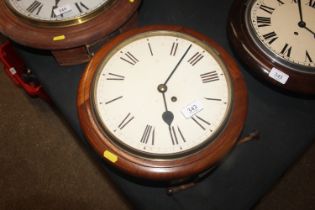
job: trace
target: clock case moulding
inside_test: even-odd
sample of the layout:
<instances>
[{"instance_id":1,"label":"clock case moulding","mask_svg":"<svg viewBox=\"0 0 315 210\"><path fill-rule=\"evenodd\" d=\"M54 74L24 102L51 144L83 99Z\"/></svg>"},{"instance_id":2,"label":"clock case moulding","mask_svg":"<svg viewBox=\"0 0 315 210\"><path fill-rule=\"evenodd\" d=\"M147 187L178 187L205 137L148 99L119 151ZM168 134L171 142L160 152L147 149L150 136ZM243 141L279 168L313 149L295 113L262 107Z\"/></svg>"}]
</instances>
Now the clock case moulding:
<instances>
[{"instance_id":1,"label":"clock case moulding","mask_svg":"<svg viewBox=\"0 0 315 210\"><path fill-rule=\"evenodd\" d=\"M78 92L77 107L81 126L88 141L100 156L104 158L108 163L130 175L146 180L162 181L170 182L188 178L213 168L221 160L233 149L237 142L244 125L247 111L247 91L245 83L241 74L233 58L228 55L223 48L207 37L194 31L178 26L148 26L143 28L131 30L115 38L101 48L91 61L81 79ZM215 48L221 59L223 59L231 78L233 100L231 106L231 111L225 125L213 141L205 145L196 152L178 158L164 159L165 160L145 158L127 151L123 148L112 142L104 132L98 120L93 107L91 98L93 94L92 92L94 77L97 71L98 67L113 48L126 39L136 34L153 30L167 30L180 32L193 36ZM119 158L114 162L104 157L104 151L109 151Z\"/></svg>"},{"instance_id":2,"label":"clock case moulding","mask_svg":"<svg viewBox=\"0 0 315 210\"><path fill-rule=\"evenodd\" d=\"M4 0L0 1L0 32L9 38L20 44L33 48L52 51L51 52L59 64L64 66L84 63L89 61L93 56L95 51L103 44L116 35L131 28L137 27L137 10L140 6L141 0L114 0L109 6L105 6L103 11L99 14L85 22L73 25L57 26L40 25L37 21L31 21L16 14L9 9ZM56 41L53 38L63 36L66 38Z\"/></svg>"},{"instance_id":3,"label":"clock case moulding","mask_svg":"<svg viewBox=\"0 0 315 210\"><path fill-rule=\"evenodd\" d=\"M257 46L250 36L250 35L246 26L246 22L245 18L247 5L250 4L248 0L235 0L233 3L229 13L227 29L228 33L228 37L231 44L238 57L248 66L248 71L252 73L257 77L263 81L266 81L269 85L287 93L290 93L306 95L308 94L315 95L315 67L314 69L314 73L305 73L298 71L291 67L282 65L279 61L280 59L275 55L272 59L263 52ZM288 80L285 84L283 84L270 77L269 74L273 67L290 76Z\"/></svg>"}]
</instances>

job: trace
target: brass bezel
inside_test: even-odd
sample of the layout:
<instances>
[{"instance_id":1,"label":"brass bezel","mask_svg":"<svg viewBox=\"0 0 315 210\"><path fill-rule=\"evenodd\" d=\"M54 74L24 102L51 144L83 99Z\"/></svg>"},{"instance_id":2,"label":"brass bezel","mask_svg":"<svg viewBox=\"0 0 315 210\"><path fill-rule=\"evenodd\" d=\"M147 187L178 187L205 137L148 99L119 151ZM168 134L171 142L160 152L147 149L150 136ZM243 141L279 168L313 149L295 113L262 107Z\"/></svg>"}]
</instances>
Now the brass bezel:
<instances>
[{"instance_id":1,"label":"brass bezel","mask_svg":"<svg viewBox=\"0 0 315 210\"><path fill-rule=\"evenodd\" d=\"M231 76L226 65L224 63L220 55L217 50L201 40L199 40L193 36L182 32L163 30L157 30L153 31L149 31L140 33L130 37L111 49L110 53L107 54L102 63L100 63L93 77L91 88L91 99L90 101L93 112L93 115L95 118L99 127L102 128L101 133L115 145L122 149L126 152L134 156L146 159L153 159L157 161L166 161L170 159L175 159L190 156L188 155L193 155L196 151L200 150L207 145L213 142L220 133L225 130L226 123L230 117L232 110L232 106L234 98L233 93L233 85L231 80ZM202 142L202 143L182 152L178 152L173 154L154 154L143 151L141 151L126 144L121 140L117 138L109 130L99 117L99 113L96 107L95 101L96 95L96 88L100 77L101 71L114 54L118 51L123 47L134 41L145 38L153 36L158 36L161 35L166 35L186 39L200 46L208 52L218 63L221 67L223 72L224 72L227 83L229 100L225 114L221 123L218 128L211 136L211 137Z\"/></svg>"}]
</instances>

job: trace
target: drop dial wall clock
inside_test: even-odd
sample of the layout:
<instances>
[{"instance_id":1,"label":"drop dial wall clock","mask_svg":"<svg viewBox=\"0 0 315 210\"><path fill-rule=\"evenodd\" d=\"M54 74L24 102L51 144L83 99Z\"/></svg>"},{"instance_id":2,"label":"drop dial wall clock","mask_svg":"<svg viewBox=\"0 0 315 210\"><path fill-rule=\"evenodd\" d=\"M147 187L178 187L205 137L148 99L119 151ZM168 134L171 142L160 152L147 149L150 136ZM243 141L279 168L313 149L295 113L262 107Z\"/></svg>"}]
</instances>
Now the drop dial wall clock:
<instances>
[{"instance_id":1,"label":"drop dial wall clock","mask_svg":"<svg viewBox=\"0 0 315 210\"><path fill-rule=\"evenodd\" d=\"M247 108L247 93L243 79L234 61L222 48L205 36L182 27L168 26L149 26L143 28L130 31L119 36L103 47L91 61L82 78L80 84L77 104L82 128L89 142L99 154L116 167L134 176L156 180L170 180L188 177L201 172L209 168L220 161L234 146L243 127Z\"/></svg>"},{"instance_id":2,"label":"drop dial wall clock","mask_svg":"<svg viewBox=\"0 0 315 210\"><path fill-rule=\"evenodd\" d=\"M315 0L236 0L231 9L229 17L228 32L231 42L236 51L240 57L249 67L248 69L266 81L283 89L293 92L307 94L315 94Z\"/></svg>"},{"instance_id":3,"label":"drop dial wall clock","mask_svg":"<svg viewBox=\"0 0 315 210\"><path fill-rule=\"evenodd\" d=\"M87 62L92 56L98 46L114 35L131 26L135 21L137 9L140 3L140 0L60 0L4 0L0 2L0 32L15 41L26 46L39 49L50 50L57 60L62 65L69 65Z\"/></svg>"}]
</instances>

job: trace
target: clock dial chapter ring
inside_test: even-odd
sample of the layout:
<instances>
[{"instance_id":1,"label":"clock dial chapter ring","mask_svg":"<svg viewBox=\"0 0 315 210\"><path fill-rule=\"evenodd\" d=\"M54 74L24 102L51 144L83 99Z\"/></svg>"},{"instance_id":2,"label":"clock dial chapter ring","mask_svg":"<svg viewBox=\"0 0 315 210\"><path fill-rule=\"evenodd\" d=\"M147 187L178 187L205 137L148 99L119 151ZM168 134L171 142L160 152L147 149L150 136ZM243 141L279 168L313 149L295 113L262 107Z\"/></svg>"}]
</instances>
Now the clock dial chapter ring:
<instances>
[{"instance_id":1,"label":"clock dial chapter ring","mask_svg":"<svg viewBox=\"0 0 315 210\"><path fill-rule=\"evenodd\" d=\"M175 26L149 26L129 31L113 39L109 44L102 48L92 60L86 70L81 80L78 97L77 104L81 126L88 140L97 152L104 157L104 151L108 151L118 158L112 161L105 157L108 162L125 172L134 176L154 180L172 180L190 176L203 171L211 167L222 159L233 148L244 125L247 109L247 94L245 85L242 77L234 61L224 50L211 40L205 36L191 30ZM219 58L223 60L229 75L231 84L230 94L233 95L233 100L230 105L229 112L220 131L212 141L185 153L173 156L148 156L143 153L138 153L112 140L111 134L104 130L102 125L98 121L93 103L95 79L103 59L110 54L112 50L127 39L142 33L150 32L153 31L170 31L173 33L182 33L197 38L215 49ZM158 119L165 127L173 123L175 113L170 107L175 106L178 101L182 99L175 94L171 94L173 83L183 69L178 69L168 86L158 82L152 86L157 96L159 105Z\"/></svg>"},{"instance_id":2,"label":"clock dial chapter ring","mask_svg":"<svg viewBox=\"0 0 315 210\"><path fill-rule=\"evenodd\" d=\"M231 7L228 22L228 34L230 42L235 51L242 61L249 67L248 70L256 76L282 91L301 94L315 94L315 73L314 62L311 56L313 51L314 38L311 32L312 29L307 30L308 22L315 12L310 13L311 10L302 6L302 15L303 21L301 21L298 4L290 1L282 1L278 3L280 6L276 8L276 0L273 5L268 2L263 3L259 0L236 0ZM302 40L297 48L294 44L290 48L290 42L298 43L295 41L300 39L305 36L310 43L305 45ZM291 18L288 25L286 19L281 18L284 14L291 14ZM274 71L280 72L279 78L273 78ZM291 12L285 13L285 9L290 9ZM283 19L283 27L279 28ZM286 76L287 80L280 79ZM302 0L302 5L307 5ZM307 49L309 45L311 50Z\"/></svg>"}]
</instances>

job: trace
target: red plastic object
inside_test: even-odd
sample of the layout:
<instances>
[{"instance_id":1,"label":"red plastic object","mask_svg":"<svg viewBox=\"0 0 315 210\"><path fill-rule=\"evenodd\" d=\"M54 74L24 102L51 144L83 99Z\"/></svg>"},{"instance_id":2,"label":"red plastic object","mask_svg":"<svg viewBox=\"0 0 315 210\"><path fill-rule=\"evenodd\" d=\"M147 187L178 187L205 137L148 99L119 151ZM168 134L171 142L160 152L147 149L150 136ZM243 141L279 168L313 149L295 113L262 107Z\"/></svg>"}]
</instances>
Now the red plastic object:
<instances>
[{"instance_id":1,"label":"red plastic object","mask_svg":"<svg viewBox=\"0 0 315 210\"><path fill-rule=\"evenodd\" d=\"M35 97L39 97L50 103L51 101L49 97L45 92L42 87L39 83L37 79L31 73L31 72L26 66L23 61L17 54L10 41L7 41L1 45L0 46L0 60L3 64L5 73L9 76L16 85L23 88L30 96Z\"/></svg>"}]
</instances>

